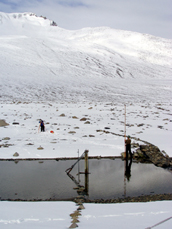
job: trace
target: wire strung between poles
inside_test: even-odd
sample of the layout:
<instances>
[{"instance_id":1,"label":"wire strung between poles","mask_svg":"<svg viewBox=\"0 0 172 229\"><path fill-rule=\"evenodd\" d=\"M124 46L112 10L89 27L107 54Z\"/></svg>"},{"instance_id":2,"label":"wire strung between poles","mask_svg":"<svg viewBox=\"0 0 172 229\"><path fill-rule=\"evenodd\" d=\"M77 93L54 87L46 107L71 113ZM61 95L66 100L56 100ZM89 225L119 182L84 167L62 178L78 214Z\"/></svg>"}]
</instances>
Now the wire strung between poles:
<instances>
[{"instance_id":1,"label":"wire strung between poles","mask_svg":"<svg viewBox=\"0 0 172 229\"><path fill-rule=\"evenodd\" d=\"M85 150L84 152L76 162L69 168L65 171L67 174L71 172L71 171L74 167L84 156L87 151L88 153L88 150Z\"/></svg>"}]
</instances>

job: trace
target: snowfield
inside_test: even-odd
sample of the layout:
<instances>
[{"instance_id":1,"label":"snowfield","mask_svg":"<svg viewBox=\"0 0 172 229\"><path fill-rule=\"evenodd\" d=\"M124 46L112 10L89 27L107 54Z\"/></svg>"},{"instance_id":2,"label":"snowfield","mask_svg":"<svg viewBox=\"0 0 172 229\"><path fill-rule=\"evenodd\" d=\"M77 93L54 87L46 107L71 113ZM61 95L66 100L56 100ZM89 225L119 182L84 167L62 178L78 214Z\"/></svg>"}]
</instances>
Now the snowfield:
<instances>
[{"instance_id":1,"label":"snowfield","mask_svg":"<svg viewBox=\"0 0 172 229\"><path fill-rule=\"evenodd\" d=\"M161 202L141 203L134 203L112 204L84 204L85 208L78 217L79 223L77 223L78 227L83 229L92 228L90 229L99 228L103 228L108 227L109 229L113 229L114 227L122 229L129 228L151 228L157 224L161 222L156 228L161 229L171 229L171 201L159 201ZM69 228L72 224L72 219L71 215L76 212L77 206L75 206L75 203L69 202L37 202L33 203L17 202L18 203L10 202L0 202L1 208L1 218L0 222L1 228L6 228L10 229L17 228L23 228L27 229L34 228ZM163 221L166 219L165 223Z\"/></svg>"},{"instance_id":2,"label":"snowfield","mask_svg":"<svg viewBox=\"0 0 172 229\"><path fill-rule=\"evenodd\" d=\"M13 154L17 152L20 158L49 158L72 157L78 157L77 151L79 150L81 155L85 149L89 149L89 156L120 156L124 149L124 105L115 104L87 102L79 103L42 103L31 103L27 104L19 103L1 104L1 119L4 119L10 126L0 127L4 130L0 132L1 145L10 147L1 147L0 158L14 158ZM171 133L172 129L171 114L169 107L165 104L136 104L130 104L126 106L127 126L127 134L145 141L147 141L159 147L161 151L163 150L170 156L172 156L171 147ZM45 120L45 133L39 131L39 119ZM140 141L133 140L133 142L139 142ZM38 150L41 146L43 150ZM51 130L55 133L50 133Z\"/></svg>"},{"instance_id":3,"label":"snowfield","mask_svg":"<svg viewBox=\"0 0 172 229\"><path fill-rule=\"evenodd\" d=\"M86 28L75 31L69 31L56 26L52 26L53 22L30 13L17 14L19 13L7 14L0 11L0 109L0 120L5 120L9 125L0 127L0 159L19 158L47 158L78 157L77 152L83 153L85 149L89 149L89 156L119 156L124 150L124 105L126 105L127 135L131 135L133 142L147 141L157 146L171 157L172 116L172 40L127 31L115 30L107 27L95 28ZM97 204L84 204L85 209L80 212L78 227L83 228L136 228L150 228L168 218L168 220L155 227L160 228L171 228L171 201L161 201L149 203ZM70 215L78 208L74 202L6 202L0 201L0 228L69 228L72 223ZM45 132L41 134L38 130L40 118L45 121ZM18 157L13 156L17 151Z\"/></svg>"}]
</instances>

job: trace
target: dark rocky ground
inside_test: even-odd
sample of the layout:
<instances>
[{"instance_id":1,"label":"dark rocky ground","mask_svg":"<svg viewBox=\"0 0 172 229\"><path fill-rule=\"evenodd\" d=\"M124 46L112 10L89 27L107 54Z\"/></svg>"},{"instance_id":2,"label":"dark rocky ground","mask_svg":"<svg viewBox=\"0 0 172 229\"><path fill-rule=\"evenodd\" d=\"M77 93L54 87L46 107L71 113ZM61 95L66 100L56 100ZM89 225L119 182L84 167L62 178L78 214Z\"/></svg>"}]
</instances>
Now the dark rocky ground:
<instances>
[{"instance_id":1,"label":"dark rocky ground","mask_svg":"<svg viewBox=\"0 0 172 229\"><path fill-rule=\"evenodd\" d=\"M159 201L168 200L172 200L172 194L156 194L154 195L146 195L135 197L130 197L122 198L112 199L102 200L104 199L90 200L86 200L83 202L90 203L116 203L133 202L142 202Z\"/></svg>"}]
</instances>

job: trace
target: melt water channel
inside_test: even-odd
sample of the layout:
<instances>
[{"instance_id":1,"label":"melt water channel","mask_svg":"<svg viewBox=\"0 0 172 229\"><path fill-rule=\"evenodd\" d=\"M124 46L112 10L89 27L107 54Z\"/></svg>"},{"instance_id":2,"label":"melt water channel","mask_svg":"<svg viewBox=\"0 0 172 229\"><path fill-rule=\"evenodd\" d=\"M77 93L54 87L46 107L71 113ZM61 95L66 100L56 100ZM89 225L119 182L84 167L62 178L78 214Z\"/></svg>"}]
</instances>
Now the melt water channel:
<instances>
[{"instance_id":1,"label":"melt water channel","mask_svg":"<svg viewBox=\"0 0 172 229\"><path fill-rule=\"evenodd\" d=\"M34 160L4 161L0 161L0 200L17 200L30 201L34 200L45 201L49 201L53 200L58 201L62 200L65 201L72 200L78 196L77 189L76 190L77 185L83 186L86 192L87 199L93 200L98 199L111 199L129 197L135 197L143 195L162 194L169 194L172 190L172 174L170 171L157 167L152 164L146 164L136 163L132 161L128 161L127 167L126 162L120 159L89 159L89 175L81 174L78 175L78 171L84 172L85 167L83 159L73 169L70 173L72 176L68 176L65 170L69 168L74 164L76 160Z\"/></svg>"}]
</instances>

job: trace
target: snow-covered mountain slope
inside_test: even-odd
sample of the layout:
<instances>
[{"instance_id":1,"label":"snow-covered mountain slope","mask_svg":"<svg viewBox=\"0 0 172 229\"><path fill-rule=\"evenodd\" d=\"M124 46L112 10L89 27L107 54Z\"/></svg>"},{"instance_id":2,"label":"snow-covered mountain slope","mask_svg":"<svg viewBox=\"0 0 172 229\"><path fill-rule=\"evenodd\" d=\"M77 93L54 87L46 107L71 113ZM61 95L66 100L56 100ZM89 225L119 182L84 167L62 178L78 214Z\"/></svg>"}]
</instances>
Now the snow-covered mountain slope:
<instances>
[{"instance_id":1,"label":"snow-covered mountain slope","mask_svg":"<svg viewBox=\"0 0 172 229\"><path fill-rule=\"evenodd\" d=\"M130 101L141 101L146 100L157 101L166 100L170 98L171 92L172 59L172 40L164 39L145 34L141 34L127 31L122 31L104 27L96 28L86 28L75 31L69 31L56 26L50 26L55 23L42 17L38 17L32 13L12 14L0 13L0 78L1 84L0 97L1 101L13 100L32 101L52 100L55 101L67 100L72 101L84 100L115 101L121 102Z\"/></svg>"}]
</instances>

